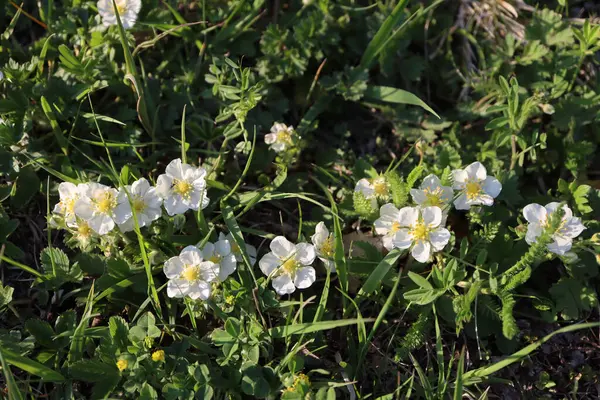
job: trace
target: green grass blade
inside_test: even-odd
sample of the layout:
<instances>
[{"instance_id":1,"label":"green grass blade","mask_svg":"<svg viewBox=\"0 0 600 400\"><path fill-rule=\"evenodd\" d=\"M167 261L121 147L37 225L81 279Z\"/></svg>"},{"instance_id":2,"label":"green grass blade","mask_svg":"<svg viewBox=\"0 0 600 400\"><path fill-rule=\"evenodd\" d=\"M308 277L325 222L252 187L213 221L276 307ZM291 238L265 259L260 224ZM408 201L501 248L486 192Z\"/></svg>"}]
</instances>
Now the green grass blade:
<instances>
[{"instance_id":1,"label":"green grass blade","mask_svg":"<svg viewBox=\"0 0 600 400\"><path fill-rule=\"evenodd\" d=\"M463 383L464 369L465 351L465 347L463 347L459 360L457 370L457 374L455 384L455 388L453 398L453 400L461 400L463 397Z\"/></svg>"},{"instance_id":2,"label":"green grass blade","mask_svg":"<svg viewBox=\"0 0 600 400\"><path fill-rule=\"evenodd\" d=\"M6 384L6 388L8 391L8 400L22 400L23 396L17 385L11 370L8 364L5 360L0 350L0 363L2 367L2 371L5 379Z\"/></svg>"},{"instance_id":3,"label":"green grass blade","mask_svg":"<svg viewBox=\"0 0 600 400\"><path fill-rule=\"evenodd\" d=\"M379 102L382 102L398 104L406 104L419 106L439 118L439 115L428 105L418 97L412 93L404 90L386 86L374 86L372 85L367 87L363 98L368 101L371 100Z\"/></svg>"},{"instance_id":4,"label":"green grass blade","mask_svg":"<svg viewBox=\"0 0 600 400\"><path fill-rule=\"evenodd\" d=\"M65 380L64 376L58 372L51 369L38 362L21 355L0 347L0 352L1 352L5 362L29 373L41 377L43 381L51 382L61 382Z\"/></svg>"},{"instance_id":5,"label":"green grass blade","mask_svg":"<svg viewBox=\"0 0 600 400\"><path fill-rule=\"evenodd\" d=\"M359 291L357 297L362 297L367 295L371 293L377 289L381 287L381 283L383 279L387 274L392 267L396 264L398 260L403 254L403 250L397 249L392 249L385 257L377 266L369 276Z\"/></svg>"},{"instance_id":6,"label":"green grass blade","mask_svg":"<svg viewBox=\"0 0 600 400\"><path fill-rule=\"evenodd\" d=\"M472 370L464 374L464 386L480 382L483 378L487 377L512 364L519 361L527 356L553 337L558 334L570 332L578 330L598 327L600 326L600 322L596 322L592 323L584 323L576 324L561 328L545 336L540 340L525 347L502 360L491 365Z\"/></svg>"},{"instance_id":7,"label":"green grass blade","mask_svg":"<svg viewBox=\"0 0 600 400\"><path fill-rule=\"evenodd\" d=\"M368 45L363 54L360 64L360 68L370 68L378 55L385 47L388 38L391 35L394 28L399 22L403 15L403 10L409 0L400 0L386 19Z\"/></svg>"},{"instance_id":8,"label":"green grass blade","mask_svg":"<svg viewBox=\"0 0 600 400\"><path fill-rule=\"evenodd\" d=\"M68 363L70 365L82 359L83 355L83 349L85 332L88 322L91 317L91 314L94 302L93 300L94 296L94 283L92 283L86 302L85 308L80 321L74 332L68 354Z\"/></svg>"},{"instance_id":9,"label":"green grass blade","mask_svg":"<svg viewBox=\"0 0 600 400\"><path fill-rule=\"evenodd\" d=\"M55 137L62 151L66 155L68 155L68 142L63 133L59 125L53 110L48 102L44 96L41 96L41 100L40 98L42 108L46 116L50 122L51 127Z\"/></svg>"},{"instance_id":10,"label":"green grass blade","mask_svg":"<svg viewBox=\"0 0 600 400\"><path fill-rule=\"evenodd\" d=\"M231 208L222 202L221 207L222 215L227 227L233 238L235 243L239 247L244 263L244 269L240 271L243 283L250 292L253 289L248 278L251 277L255 287L257 287L256 278L253 271L253 268L246 250L246 245L240 228L236 220L233 212Z\"/></svg>"},{"instance_id":11,"label":"green grass blade","mask_svg":"<svg viewBox=\"0 0 600 400\"><path fill-rule=\"evenodd\" d=\"M345 326L354 325L360 322L358 319L347 319L343 320L340 320L313 322L297 324L293 324L286 326L275 327L268 330L269 335L274 338L284 338L293 335L303 334L316 332L325 330L329 330ZM373 322L375 319L363 319L364 322Z\"/></svg>"}]
</instances>

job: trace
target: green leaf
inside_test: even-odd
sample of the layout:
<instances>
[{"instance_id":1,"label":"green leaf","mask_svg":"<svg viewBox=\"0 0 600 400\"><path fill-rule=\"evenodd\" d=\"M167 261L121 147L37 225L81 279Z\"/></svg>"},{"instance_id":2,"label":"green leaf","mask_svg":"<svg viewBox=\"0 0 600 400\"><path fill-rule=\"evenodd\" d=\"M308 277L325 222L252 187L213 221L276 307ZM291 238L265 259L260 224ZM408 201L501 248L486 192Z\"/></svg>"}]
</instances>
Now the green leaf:
<instances>
[{"instance_id":1,"label":"green leaf","mask_svg":"<svg viewBox=\"0 0 600 400\"><path fill-rule=\"evenodd\" d=\"M0 350L0 363L5 380L6 384L6 387L8 391L8 400L23 400L24 398L16 383L16 382L8 364L5 360Z\"/></svg>"},{"instance_id":2,"label":"green leaf","mask_svg":"<svg viewBox=\"0 0 600 400\"><path fill-rule=\"evenodd\" d=\"M444 294L445 290L443 289L425 289L421 288L408 291L404 293L404 298L407 300L419 305L424 305L429 304L436 300L439 297Z\"/></svg>"},{"instance_id":3,"label":"green leaf","mask_svg":"<svg viewBox=\"0 0 600 400\"><path fill-rule=\"evenodd\" d=\"M364 94L365 99L368 100L399 104L406 104L419 106L436 116L439 120L439 115L434 110L418 97L410 92L392 87L382 86L368 86Z\"/></svg>"},{"instance_id":4,"label":"green leaf","mask_svg":"<svg viewBox=\"0 0 600 400\"><path fill-rule=\"evenodd\" d=\"M129 327L126 321L122 317L116 316L112 316L109 320L109 328L110 334L118 348L122 349L126 349L129 344L128 336L129 332Z\"/></svg>"},{"instance_id":5,"label":"green leaf","mask_svg":"<svg viewBox=\"0 0 600 400\"><path fill-rule=\"evenodd\" d=\"M595 291L591 288L583 285L580 281L574 278L562 278L548 290L556 303L556 310L560 312L565 319L570 320L578 319L582 312L589 311L597 304L597 299Z\"/></svg>"},{"instance_id":6,"label":"green leaf","mask_svg":"<svg viewBox=\"0 0 600 400\"><path fill-rule=\"evenodd\" d=\"M248 364L243 366L241 371L242 373L241 389L245 394L259 398L265 398L269 393L270 389L268 381L266 380L262 371L262 367L255 365Z\"/></svg>"},{"instance_id":7,"label":"green leaf","mask_svg":"<svg viewBox=\"0 0 600 400\"><path fill-rule=\"evenodd\" d=\"M37 362L5 348L1 347L0 351L3 357L6 362L31 374L41 377L43 381L52 382L61 382L66 379L60 373L49 368Z\"/></svg>"},{"instance_id":8,"label":"green leaf","mask_svg":"<svg viewBox=\"0 0 600 400\"><path fill-rule=\"evenodd\" d=\"M156 391L151 385L146 382L145 381L140 392L139 400L150 400L157 399L158 395Z\"/></svg>"},{"instance_id":9,"label":"green leaf","mask_svg":"<svg viewBox=\"0 0 600 400\"><path fill-rule=\"evenodd\" d=\"M25 324L25 329L35 338L36 342L44 347L52 349L56 348L56 344L52 341L55 334L54 330L48 322L37 319L29 319Z\"/></svg>"},{"instance_id":10,"label":"green leaf","mask_svg":"<svg viewBox=\"0 0 600 400\"><path fill-rule=\"evenodd\" d=\"M294 335L303 334L333 329L344 326L354 325L359 323L359 319L344 319L346 320L323 321L297 324L293 324L286 326L275 327L268 330L269 335L274 338L282 338ZM361 319L365 322L372 322L375 320L371 318L372 319Z\"/></svg>"},{"instance_id":11,"label":"green leaf","mask_svg":"<svg viewBox=\"0 0 600 400\"><path fill-rule=\"evenodd\" d=\"M241 331L241 325L240 321L236 318L231 317L226 320L225 325L225 329L228 334L234 338L239 338Z\"/></svg>"},{"instance_id":12,"label":"green leaf","mask_svg":"<svg viewBox=\"0 0 600 400\"><path fill-rule=\"evenodd\" d=\"M494 130L502 128L508 125L509 121L507 117L503 116L494 119L487 123L485 127L485 130Z\"/></svg>"},{"instance_id":13,"label":"green leaf","mask_svg":"<svg viewBox=\"0 0 600 400\"><path fill-rule=\"evenodd\" d=\"M98 360L82 360L72 364L70 368L70 374L72 378L86 382L96 383L119 377L119 371L115 365L108 364Z\"/></svg>"},{"instance_id":14,"label":"green leaf","mask_svg":"<svg viewBox=\"0 0 600 400\"><path fill-rule=\"evenodd\" d=\"M408 272L408 277L416 284L420 287L426 289L433 289L433 287L429 282L429 281L418 274L415 273L411 271Z\"/></svg>"},{"instance_id":15,"label":"green leaf","mask_svg":"<svg viewBox=\"0 0 600 400\"><path fill-rule=\"evenodd\" d=\"M14 289L8 285L4 286L0 280L0 310L4 309L12 301Z\"/></svg>"}]
</instances>

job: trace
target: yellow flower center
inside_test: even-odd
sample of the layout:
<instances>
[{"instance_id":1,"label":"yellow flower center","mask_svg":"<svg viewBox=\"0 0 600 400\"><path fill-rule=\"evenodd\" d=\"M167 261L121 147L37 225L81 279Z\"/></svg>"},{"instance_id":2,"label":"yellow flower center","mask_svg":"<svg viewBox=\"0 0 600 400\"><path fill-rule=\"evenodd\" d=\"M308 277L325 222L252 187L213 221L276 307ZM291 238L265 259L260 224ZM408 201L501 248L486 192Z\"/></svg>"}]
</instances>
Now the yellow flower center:
<instances>
[{"instance_id":1,"label":"yellow flower center","mask_svg":"<svg viewBox=\"0 0 600 400\"><path fill-rule=\"evenodd\" d=\"M292 142L292 135L290 131L288 130L282 130L277 132L277 142L290 143Z\"/></svg>"},{"instance_id":2,"label":"yellow flower center","mask_svg":"<svg viewBox=\"0 0 600 400\"><path fill-rule=\"evenodd\" d=\"M165 354L164 350L158 350L152 353L152 360L156 362L161 362L165 360Z\"/></svg>"},{"instance_id":3,"label":"yellow flower center","mask_svg":"<svg viewBox=\"0 0 600 400\"><path fill-rule=\"evenodd\" d=\"M200 277L200 271L198 267L196 266L187 266L182 273L181 276L184 280L186 280L190 282L198 280Z\"/></svg>"},{"instance_id":4,"label":"yellow flower center","mask_svg":"<svg viewBox=\"0 0 600 400\"><path fill-rule=\"evenodd\" d=\"M138 213L142 213L146 208L146 203L141 198L137 197L133 199L132 204L133 202L133 207L137 214Z\"/></svg>"},{"instance_id":5,"label":"yellow flower center","mask_svg":"<svg viewBox=\"0 0 600 400\"><path fill-rule=\"evenodd\" d=\"M426 202L428 206L436 206L441 207L443 206L443 202L441 199L442 191L439 187L432 191L428 188L424 189L424 193L427 199Z\"/></svg>"},{"instance_id":6,"label":"yellow flower center","mask_svg":"<svg viewBox=\"0 0 600 400\"><path fill-rule=\"evenodd\" d=\"M100 213L105 213L103 214L109 213L115 208L117 204L116 199L113 193L108 191L103 192L97 199L96 204L96 211Z\"/></svg>"},{"instance_id":7,"label":"yellow flower center","mask_svg":"<svg viewBox=\"0 0 600 400\"><path fill-rule=\"evenodd\" d=\"M410 233L413 237L414 241L417 241L424 240L428 239L429 230L427 226L423 223L422 222L418 222L413 228L410 232Z\"/></svg>"},{"instance_id":8,"label":"yellow flower center","mask_svg":"<svg viewBox=\"0 0 600 400\"><path fill-rule=\"evenodd\" d=\"M217 254L214 254L207 260L213 262L215 264L219 264L221 260L221 256Z\"/></svg>"},{"instance_id":9,"label":"yellow flower center","mask_svg":"<svg viewBox=\"0 0 600 400\"><path fill-rule=\"evenodd\" d=\"M86 221L79 221L77 230L77 234L80 238L84 239L89 238L92 234L92 230Z\"/></svg>"},{"instance_id":10,"label":"yellow flower center","mask_svg":"<svg viewBox=\"0 0 600 400\"><path fill-rule=\"evenodd\" d=\"M466 183L466 193L467 199L472 200L479 196L480 193L482 189L481 185L479 182L471 181Z\"/></svg>"},{"instance_id":11,"label":"yellow flower center","mask_svg":"<svg viewBox=\"0 0 600 400\"><path fill-rule=\"evenodd\" d=\"M188 182L184 180L181 180L175 179L173 183L173 191L177 194L178 194L183 198L189 198L193 189L193 185Z\"/></svg>"},{"instance_id":12,"label":"yellow flower center","mask_svg":"<svg viewBox=\"0 0 600 400\"><path fill-rule=\"evenodd\" d=\"M282 273L289 274L293 274L299 266L299 264L294 258L290 258L284 262L281 266L281 269Z\"/></svg>"},{"instance_id":13,"label":"yellow flower center","mask_svg":"<svg viewBox=\"0 0 600 400\"><path fill-rule=\"evenodd\" d=\"M123 15L126 12L127 8L127 1L125 0L115 0L116 5L119 15Z\"/></svg>"},{"instance_id":14,"label":"yellow flower center","mask_svg":"<svg viewBox=\"0 0 600 400\"><path fill-rule=\"evenodd\" d=\"M229 305L232 305L234 303L235 299L233 295L230 295L225 298L225 303Z\"/></svg>"},{"instance_id":15,"label":"yellow flower center","mask_svg":"<svg viewBox=\"0 0 600 400\"><path fill-rule=\"evenodd\" d=\"M116 365L119 370L119 371L123 371L123 370L127 369L128 365L128 361L124 359L121 359L117 361Z\"/></svg>"},{"instance_id":16,"label":"yellow flower center","mask_svg":"<svg viewBox=\"0 0 600 400\"><path fill-rule=\"evenodd\" d=\"M322 243L320 250L321 252L324 256L329 258L333 256L334 252L334 245L333 236L329 235L327 239Z\"/></svg>"},{"instance_id":17,"label":"yellow flower center","mask_svg":"<svg viewBox=\"0 0 600 400\"><path fill-rule=\"evenodd\" d=\"M376 195L379 196L387 196L388 194L388 186L384 179L381 178L376 180L373 183L373 189Z\"/></svg>"},{"instance_id":18,"label":"yellow flower center","mask_svg":"<svg viewBox=\"0 0 600 400\"><path fill-rule=\"evenodd\" d=\"M61 204L65 215L70 215L74 214L74 208L77 198L78 197L73 197L63 200L65 201L61 201Z\"/></svg>"},{"instance_id":19,"label":"yellow flower center","mask_svg":"<svg viewBox=\"0 0 600 400\"><path fill-rule=\"evenodd\" d=\"M400 223L396 221L397 222L393 222L390 228L390 234L395 234L401 227Z\"/></svg>"}]
</instances>

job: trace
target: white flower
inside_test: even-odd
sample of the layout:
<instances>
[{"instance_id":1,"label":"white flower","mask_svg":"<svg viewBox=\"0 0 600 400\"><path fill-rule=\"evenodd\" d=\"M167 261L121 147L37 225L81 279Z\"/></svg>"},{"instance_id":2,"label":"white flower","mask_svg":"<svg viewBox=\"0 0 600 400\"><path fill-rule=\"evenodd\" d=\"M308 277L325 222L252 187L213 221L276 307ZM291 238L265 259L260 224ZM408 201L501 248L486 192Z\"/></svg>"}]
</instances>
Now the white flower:
<instances>
[{"instance_id":1,"label":"white flower","mask_svg":"<svg viewBox=\"0 0 600 400\"><path fill-rule=\"evenodd\" d=\"M209 203L209 199L206 195L206 180L205 182L206 171L201 167L195 168L182 162L180 158L170 162L166 168L165 173L159 176L157 180L156 191L157 195L163 199L165 208L170 216L184 213L189 209L198 210L202 201L201 208L204 209Z\"/></svg>"},{"instance_id":2,"label":"white flower","mask_svg":"<svg viewBox=\"0 0 600 400\"><path fill-rule=\"evenodd\" d=\"M114 0L123 26L126 29L133 27L137 19L138 14L141 8L141 0ZM104 26L117 25L117 20L113 2L113 0L99 0L97 6L99 14L102 18L102 22Z\"/></svg>"},{"instance_id":3,"label":"white flower","mask_svg":"<svg viewBox=\"0 0 600 400\"><path fill-rule=\"evenodd\" d=\"M235 256L232 252L230 242L227 240L219 240L215 243L208 242L202 249L202 254L207 261L210 261L219 266L218 280L223 281L236 270L237 263Z\"/></svg>"},{"instance_id":4,"label":"white flower","mask_svg":"<svg viewBox=\"0 0 600 400\"><path fill-rule=\"evenodd\" d=\"M442 219L442 212L440 207L424 207L426 208L405 207L398 211L397 220L400 227L392 238L392 243L394 248L405 249L411 248L411 255L418 261L423 263L428 261L432 252L441 251L449 241L450 237L450 232L445 228L440 226Z\"/></svg>"},{"instance_id":5,"label":"white flower","mask_svg":"<svg viewBox=\"0 0 600 400\"><path fill-rule=\"evenodd\" d=\"M334 258L335 248L334 235L330 234L323 221L321 221L316 225L315 234L310 238L313 244L318 257L324 264L326 268L332 272L336 272Z\"/></svg>"},{"instance_id":6,"label":"white flower","mask_svg":"<svg viewBox=\"0 0 600 400\"><path fill-rule=\"evenodd\" d=\"M270 148L276 152L281 152L293 145L293 141L295 132L292 126L288 127L284 124L275 122L271 128L271 133L265 134L265 143L270 145Z\"/></svg>"},{"instance_id":7,"label":"white flower","mask_svg":"<svg viewBox=\"0 0 600 400\"><path fill-rule=\"evenodd\" d=\"M388 198L390 193L390 189L389 185L384 177L382 176L372 179L363 178L358 181L355 187L354 191L362 193L365 198L373 200L374 207L377 207L376 200L378 199L382 199L384 200Z\"/></svg>"},{"instance_id":8,"label":"white flower","mask_svg":"<svg viewBox=\"0 0 600 400\"><path fill-rule=\"evenodd\" d=\"M271 252L267 253L259 262L259 266L262 272L268 276L273 276L272 285L276 292L280 295L293 293L297 288L302 289L310 287L316 281L316 274L315 269L311 266L316 256L314 246L307 243L300 243L295 245L282 236L277 236L270 244Z\"/></svg>"},{"instance_id":9,"label":"white flower","mask_svg":"<svg viewBox=\"0 0 600 400\"><path fill-rule=\"evenodd\" d=\"M226 235L220 232L219 236L219 240L225 240L229 241L231 247L231 251L234 255L238 263L239 262L243 262L243 257L240 248L234 240L231 232ZM257 256L257 248L249 244L245 244L246 252L250 260L250 264L253 266L255 264Z\"/></svg>"},{"instance_id":10,"label":"white flower","mask_svg":"<svg viewBox=\"0 0 600 400\"><path fill-rule=\"evenodd\" d=\"M578 217L574 217L571 210L567 205L563 205L564 214L557 230L551 236L553 242L547 245L549 251L558 255L564 255L572 248L572 240L581 234L585 228ZM525 239L527 243L531 245L536 242L538 237L541 235L548 225L548 217L557 210L560 205L558 202L552 202L543 207L538 204L534 203L527 205L523 210L523 214L525 218L529 223Z\"/></svg>"},{"instance_id":11,"label":"white flower","mask_svg":"<svg viewBox=\"0 0 600 400\"><path fill-rule=\"evenodd\" d=\"M454 193L452 187L446 186L442 186L439 178L435 174L431 174L424 178L422 183L418 189L411 189L410 192L412 198L415 203L422 207L436 206L442 208L442 211L452 201Z\"/></svg>"},{"instance_id":12,"label":"white flower","mask_svg":"<svg viewBox=\"0 0 600 400\"><path fill-rule=\"evenodd\" d=\"M69 227L73 228L77 227L77 223L75 213L75 203L85 191L87 186L86 184L80 184L76 185L69 182L61 182L58 188L60 199L59 203L56 204L52 212L60 215L64 218L65 224Z\"/></svg>"},{"instance_id":13,"label":"white flower","mask_svg":"<svg viewBox=\"0 0 600 400\"><path fill-rule=\"evenodd\" d=\"M172 298L179 298L187 296L195 300L199 298L205 300L209 298L211 293L211 287L210 282L214 281L219 276L219 265L209 261L204 261L203 254L199 249L194 246L188 246L182 250L179 256L173 257L166 261L164 267L164 273L169 280L167 286L167 295Z\"/></svg>"},{"instance_id":14,"label":"white flower","mask_svg":"<svg viewBox=\"0 0 600 400\"><path fill-rule=\"evenodd\" d=\"M72 227L71 233L72 233L74 237L80 245L84 247L88 245L94 235L94 232L86 221L77 217L76 226Z\"/></svg>"},{"instance_id":15,"label":"white flower","mask_svg":"<svg viewBox=\"0 0 600 400\"><path fill-rule=\"evenodd\" d=\"M86 221L91 229L99 235L105 235L113 229L116 223L121 224L131 217L131 210L126 196L115 189L98 183L88 183L79 198L75 202L74 209L75 215Z\"/></svg>"},{"instance_id":16,"label":"white flower","mask_svg":"<svg viewBox=\"0 0 600 400\"><path fill-rule=\"evenodd\" d=\"M494 204L494 199L498 196L502 189L501 183L495 178L487 175L486 169L480 162L475 162L463 169L453 170L454 183L453 188L461 193L454 202L456 209L461 210L469 210L472 205L483 205L490 206Z\"/></svg>"},{"instance_id":17,"label":"white flower","mask_svg":"<svg viewBox=\"0 0 600 400\"><path fill-rule=\"evenodd\" d=\"M392 204L385 204L380 209L380 218L374 221L374 226L377 234L383 236L382 241L384 246L389 252L393 247L392 239L401 227L400 223L401 219L401 210L403 214L405 209L399 210Z\"/></svg>"},{"instance_id":18,"label":"white flower","mask_svg":"<svg viewBox=\"0 0 600 400\"><path fill-rule=\"evenodd\" d=\"M133 183L132 185L126 187L127 192L129 192L131 203L136 213L138 223L140 228L150 225L150 223L156 220L161 216L162 212L161 210L162 200L156 193L156 189L150 186L149 182L145 178L141 178ZM131 217L118 226L124 232L133 230L135 225L134 221L133 212ZM121 190L120 193L126 196L125 190Z\"/></svg>"}]
</instances>

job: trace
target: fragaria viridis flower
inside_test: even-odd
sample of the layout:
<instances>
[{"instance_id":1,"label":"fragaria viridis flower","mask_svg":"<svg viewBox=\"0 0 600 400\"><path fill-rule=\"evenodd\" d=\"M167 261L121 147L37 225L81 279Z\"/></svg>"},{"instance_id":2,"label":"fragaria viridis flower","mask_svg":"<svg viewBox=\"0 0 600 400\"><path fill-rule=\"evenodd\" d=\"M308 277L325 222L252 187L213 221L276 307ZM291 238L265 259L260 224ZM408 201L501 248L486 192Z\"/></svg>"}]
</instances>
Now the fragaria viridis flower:
<instances>
[{"instance_id":1,"label":"fragaria viridis flower","mask_svg":"<svg viewBox=\"0 0 600 400\"><path fill-rule=\"evenodd\" d=\"M104 235L111 231L116 224L121 224L131 217L131 210L126 196L115 189L101 184L92 182L87 184L80 196L75 202L74 209L76 216L86 221L94 232L100 235Z\"/></svg>"},{"instance_id":2,"label":"fragaria viridis flower","mask_svg":"<svg viewBox=\"0 0 600 400\"><path fill-rule=\"evenodd\" d=\"M390 195L390 185L386 180L384 176L380 176L372 179L363 178L358 181L355 187L354 191L359 192L368 200L372 200L373 207L377 207L377 200L381 200L384 201L388 199Z\"/></svg>"},{"instance_id":3,"label":"fragaria viridis flower","mask_svg":"<svg viewBox=\"0 0 600 400\"><path fill-rule=\"evenodd\" d=\"M454 181L453 188L461 193L454 202L456 209L461 210L469 210L471 206L478 205L492 206L494 202L494 198L498 196L502 189L501 183L495 178L487 175L486 169L480 162L475 162L463 169L458 169L453 171L453 177Z\"/></svg>"},{"instance_id":4,"label":"fragaria viridis flower","mask_svg":"<svg viewBox=\"0 0 600 400\"><path fill-rule=\"evenodd\" d=\"M454 190L449 186L443 186L439 178L435 174L430 174L424 178L419 188L410 190L411 197L415 203L422 207L436 206L441 208L443 210L452 202Z\"/></svg>"},{"instance_id":5,"label":"fragaria viridis flower","mask_svg":"<svg viewBox=\"0 0 600 400\"><path fill-rule=\"evenodd\" d=\"M451 236L449 231L441 225L442 221L442 211L438 206L421 208L415 207L405 207L399 210L395 214L392 209L386 210L382 210L382 215L386 215L388 221L393 220L392 228L395 232L392 238L392 248L409 249L413 258L420 262L424 263L429 260L433 252L440 251L445 247Z\"/></svg>"},{"instance_id":6,"label":"fragaria viridis flower","mask_svg":"<svg viewBox=\"0 0 600 400\"><path fill-rule=\"evenodd\" d=\"M58 188L60 200L54 207L53 212L55 214L61 215L64 219L66 226L73 228L77 227L77 224L75 212L75 203L85 192L87 185L85 184L75 184L67 182L60 183Z\"/></svg>"},{"instance_id":7,"label":"fragaria viridis flower","mask_svg":"<svg viewBox=\"0 0 600 400\"><path fill-rule=\"evenodd\" d=\"M231 250L231 243L225 239L212 243L210 242L206 243L202 249L202 253L205 259L218 265L219 269L218 280L223 281L236 270L237 262L235 256Z\"/></svg>"},{"instance_id":8,"label":"fragaria viridis flower","mask_svg":"<svg viewBox=\"0 0 600 400\"><path fill-rule=\"evenodd\" d=\"M272 285L276 292L281 295L293 293L296 289L304 289L310 287L316 279L316 272L312 265L316 256L314 246L307 243L302 243L294 244L289 241L283 236L277 236L270 244L271 251L261 258L259 262L259 267L264 274L272 277Z\"/></svg>"},{"instance_id":9,"label":"fragaria viridis flower","mask_svg":"<svg viewBox=\"0 0 600 400\"><path fill-rule=\"evenodd\" d=\"M203 209L209 204L209 200L206 194L206 171L201 167L196 168L182 162L181 159L175 159L168 164L164 174L160 175L157 180L156 189L156 194L163 199L166 211L171 216L185 213L188 209L197 210L201 207Z\"/></svg>"},{"instance_id":10,"label":"fragaria viridis flower","mask_svg":"<svg viewBox=\"0 0 600 400\"><path fill-rule=\"evenodd\" d=\"M205 300L209 298L211 293L211 286L210 282L216 280L219 275L219 265L205 260L202 251L194 246L188 246L181 251L180 255L171 258L165 262L164 269L164 273L169 280L167 286L167 296L174 298L179 298L187 296L194 300L199 299Z\"/></svg>"},{"instance_id":11,"label":"fragaria viridis flower","mask_svg":"<svg viewBox=\"0 0 600 400\"><path fill-rule=\"evenodd\" d=\"M553 242L546 245L549 251L558 255L564 255L571 249L573 239L580 235L585 228L579 218L573 216L571 209L567 205L563 205L562 209L564 213L558 228L551 236ZM538 238L548 226L548 220L551 214L555 212L561 204L557 202L552 202L544 206L534 203L527 205L523 210L523 214L525 218L529 223L527 227L526 242L531 245L536 242Z\"/></svg>"},{"instance_id":12,"label":"fragaria viridis flower","mask_svg":"<svg viewBox=\"0 0 600 400\"><path fill-rule=\"evenodd\" d=\"M285 124L276 122L271 128L271 132L265 135L265 143L270 145L270 148L276 152L281 152L293 146L294 142L294 138L295 132L292 126L286 126Z\"/></svg>"},{"instance_id":13,"label":"fragaria viridis flower","mask_svg":"<svg viewBox=\"0 0 600 400\"><path fill-rule=\"evenodd\" d=\"M234 255L238 263L239 262L243 262L243 258L241 250L233 238L231 232L226 235L221 232L219 235L219 241L223 240L227 240L231 247L231 251ZM256 247L246 243L244 243L247 255L252 266L255 264L257 257L257 251Z\"/></svg>"},{"instance_id":14,"label":"fragaria viridis flower","mask_svg":"<svg viewBox=\"0 0 600 400\"><path fill-rule=\"evenodd\" d=\"M133 27L137 19L137 17L141 8L141 0L114 0L116 5L117 10L123 26L126 29ZM98 12L102 19L103 26L117 25L117 20L113 0L99 0L97 4Z\"/></svg>"},{"instance_id":15,"label":"fragaria viridis flower","mask_svg":"<svg viewBox=\"0 0 600 400\"><path fill-rule=\"evenodd\" d=\"M162 212L161 208L162 200L157 194L155 188L151 186L145 178L141 178L125 188L129 194L132 206L136 214L139 227L149 226L151 222L155 221L161 216ZM133 230L135 225L132 212L132 216L123 223L118 226L124 232ZM121 189L121 193L126 196L125 190Z\"/></svg>"},{"instance_id":16,"label":"fragaria viridis flower","mask_svg":"<svg viewBox=\"0 0 600 400\"><path fill-rule=\"evenodd\" d=\"M322 221L317 224L315 230L315 234L310 238L313 244L318 258L322 261L326 268L332 272L336 272L334 259L335 247L335 243L333 233L332 235Z\"/></svg>"}]
</instances>

